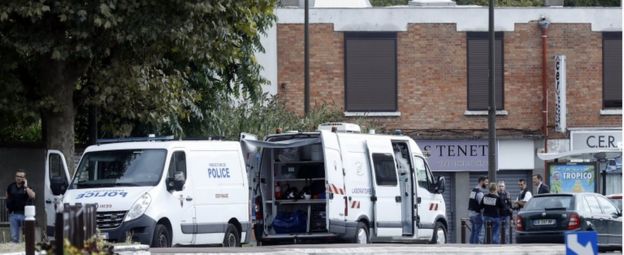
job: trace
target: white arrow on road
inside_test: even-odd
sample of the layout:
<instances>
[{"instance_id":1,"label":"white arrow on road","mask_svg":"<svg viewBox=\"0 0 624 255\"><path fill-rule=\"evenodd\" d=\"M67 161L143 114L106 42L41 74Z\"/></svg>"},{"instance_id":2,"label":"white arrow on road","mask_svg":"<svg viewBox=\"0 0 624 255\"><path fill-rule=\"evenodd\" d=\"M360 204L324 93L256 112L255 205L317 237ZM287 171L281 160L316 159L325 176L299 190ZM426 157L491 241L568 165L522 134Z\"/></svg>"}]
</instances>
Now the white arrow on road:
<instances>
[{"instance_id":1,"label":"white arrow on road","mask_svg":"<svg viewBox=\"0 0 624 255\"><path fill-rule=\"evenodd\" d=\"M590 242L589 242L583 246L578 241L578 235L576 234L568 234L567 237L567 242L570 249L574 252L579 255L592 255L596 254L593 249L592 243Z\"/></svg>"}]
</instances>

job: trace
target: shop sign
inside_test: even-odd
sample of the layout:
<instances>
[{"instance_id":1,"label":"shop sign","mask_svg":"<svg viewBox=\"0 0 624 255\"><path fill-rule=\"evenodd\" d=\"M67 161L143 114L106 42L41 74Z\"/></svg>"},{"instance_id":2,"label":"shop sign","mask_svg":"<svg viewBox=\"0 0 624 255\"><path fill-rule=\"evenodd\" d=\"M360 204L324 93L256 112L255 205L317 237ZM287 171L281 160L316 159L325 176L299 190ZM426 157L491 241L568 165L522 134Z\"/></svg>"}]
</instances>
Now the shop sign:
<instances>
[{"instance_id":1,"label":"shop sign","mask_svg":"<svg viewBox=\"0 0 624 255\"><path fill-rule=\"evenodd\" d=\"M556 91L555 112L555 131L562 133L566 133L566 116L567 112L566 103L566 59L565 55L559 55L555 57L555 87Z\"/></svg>"},{"instance_id":2,"label":"shop sign","mask_svg":"<svg viewBox=\"0 0 624 255\"><path fill-rule=\"evenodd\" d=\"M488 141L484 140L418 140L417 142L421 150L425 151L429 154L428 161L432 170L435 171L483 171L488 169Z\"/></svg>"},{"instance_id":3,"label":"shop sign","mask_svg":"<svg viewBox=\"0 0 624 255\"><path fill-rule=\"evenodd\" d=\"M622 130L596 130L594 131L571 131L571 150L597 149L614 149L621 148L622 144Z\"/></svg>"},{"instance_id":4,"label":"shop sign","mask_svg":"<svg viewBox=\"0 0 624 255\"><path fill-rule=\"evenodd\" d=\"M550 193L568 193L591 192L596 192L596 178L597 172L595 163L551 163L549 166L549 177Z\"/></svg>"}]
</instances>

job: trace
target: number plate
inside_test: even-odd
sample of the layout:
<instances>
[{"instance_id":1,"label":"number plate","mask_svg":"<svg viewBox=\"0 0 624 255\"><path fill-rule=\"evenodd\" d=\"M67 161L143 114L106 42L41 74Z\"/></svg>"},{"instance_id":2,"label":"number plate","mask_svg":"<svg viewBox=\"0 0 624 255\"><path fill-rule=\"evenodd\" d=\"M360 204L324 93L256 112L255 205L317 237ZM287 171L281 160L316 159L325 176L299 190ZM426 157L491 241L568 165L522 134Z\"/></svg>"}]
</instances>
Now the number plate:
<instances>
[{"instance_id":1,"label":"number plate","mask_svg":"<svg viewBox=\"0 0 624 255\"><path fill-rule=\"evenodd\" d=\"M108 232L101 232L100 234L100 238L105 239L103 240L108 240L109 238Z\"/></svg>"},{"instance_id":2,"label":"number plate","mask_svg":"<svg viewBox=\"0 0 624 255\"><path fill-rule=\"evenodd\" d=\"M554 220L556 219L536 219L538 220L533 220L533 225L554 225L556 221Z\"/></svg>"}]
</instances>

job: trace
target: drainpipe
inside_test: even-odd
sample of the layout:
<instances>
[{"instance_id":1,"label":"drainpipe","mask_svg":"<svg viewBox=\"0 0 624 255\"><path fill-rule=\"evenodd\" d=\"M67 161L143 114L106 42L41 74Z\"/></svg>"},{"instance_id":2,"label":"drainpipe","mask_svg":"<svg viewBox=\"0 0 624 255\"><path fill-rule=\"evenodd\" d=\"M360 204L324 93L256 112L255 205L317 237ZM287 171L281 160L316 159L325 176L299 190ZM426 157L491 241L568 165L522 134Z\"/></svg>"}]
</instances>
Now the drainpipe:
<instances>
[{"instance_id":1,"label":"drainpipe","mask_svg":"<svg viewBox=\"0 0 624 255\"><path fill-rule=\"evenodd\" d=\"M548 146L547 142L548 138L548 95L547 72L547 38L548 40L547 32L550 22L546 17L543 16L539 18L538 24L541 30L542 46L542 97L543 95L542 106L543 119L542 126L542 131L544 135L544 153L548 152ZM544 164L545 176L548 176L547 164L545 160Z\"/></svg>"}]
</instances>

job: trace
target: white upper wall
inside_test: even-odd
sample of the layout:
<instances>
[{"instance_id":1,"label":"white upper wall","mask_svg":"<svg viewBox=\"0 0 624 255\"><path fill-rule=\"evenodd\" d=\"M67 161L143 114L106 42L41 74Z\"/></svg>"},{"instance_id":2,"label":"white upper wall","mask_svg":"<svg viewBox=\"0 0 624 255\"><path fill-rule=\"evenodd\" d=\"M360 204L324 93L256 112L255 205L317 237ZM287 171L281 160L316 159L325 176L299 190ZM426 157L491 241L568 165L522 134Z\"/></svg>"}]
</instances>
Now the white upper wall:
<instances>
[{"instance_id":1,"label":"white upper wall","mask_svg":"<svg viewBox=\"0 0 624 255\"><path fill-rule=\"evenodd\" d=\"M406 31L408 23L452 23L457 24L457 31L488 31L488 7L459 7L420 7L348 9L343 8L329 9L309 9L310 23L327 23L334 24L334 31ZM580 8L558 7L547 7L545 8L496 8L494 13L495 19L495 31L514 31L514 24L535 21L544 16L553 23L591 23L591 31L621 31L622 25L622 8ZM294 9L276 9L278 23L304 23L304 11L301 7Z\"/></svg>"},{"instance_id":2,"label":"white upper wall","mask_svg":"<svg viewBox=\"0 0 624 255\"><path fill-rule=\"evenodd\" d=\"M369 1L370 0L314 0L314 7L319 8L367 8L372 7L372 6Z\"/></svg>"}]
</instances>

